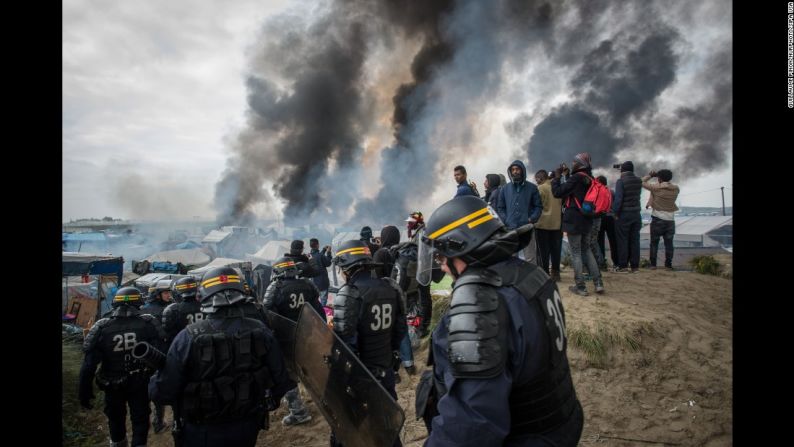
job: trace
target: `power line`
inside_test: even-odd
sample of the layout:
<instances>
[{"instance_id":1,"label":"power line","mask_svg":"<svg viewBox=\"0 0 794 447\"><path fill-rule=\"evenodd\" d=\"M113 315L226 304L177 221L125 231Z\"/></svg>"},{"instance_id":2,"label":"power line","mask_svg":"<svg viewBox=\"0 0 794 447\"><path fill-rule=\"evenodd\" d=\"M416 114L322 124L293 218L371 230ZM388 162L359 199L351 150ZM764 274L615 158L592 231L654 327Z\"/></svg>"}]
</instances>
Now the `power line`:
<instances>
[{"instance_id":1,"label":"power line","mask_svg":"<svg viewBox=\"0 0 794 447\"><path fill-rule=\"evenodd\" d=\"M721 189L720 187L712 189L698 192L697 192L685 194L681 194L679 195L680 197L693 195L716 191ZM731 188L725 188L728 189L733 189Z\"/></svg>"}]
</instances>

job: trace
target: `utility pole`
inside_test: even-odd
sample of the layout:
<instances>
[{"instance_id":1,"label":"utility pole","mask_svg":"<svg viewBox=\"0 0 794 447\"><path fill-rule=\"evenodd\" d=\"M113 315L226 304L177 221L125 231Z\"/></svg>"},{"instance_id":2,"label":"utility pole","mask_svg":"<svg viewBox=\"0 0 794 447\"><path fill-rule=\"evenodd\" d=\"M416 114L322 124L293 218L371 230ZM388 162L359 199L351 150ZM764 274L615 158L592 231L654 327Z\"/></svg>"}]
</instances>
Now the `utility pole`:
<instances>
[{"instance_id":1,"label":"utility pole","mask_svg":"<svg viewBox=\"0 0 794 447\"><path fill-rule=\"evenodd\" d=\"M726 214L725 210L724 193L724 186L719 189L721 189L722 199L722 215L725 216Z\"/></svg>"}]
</instances>

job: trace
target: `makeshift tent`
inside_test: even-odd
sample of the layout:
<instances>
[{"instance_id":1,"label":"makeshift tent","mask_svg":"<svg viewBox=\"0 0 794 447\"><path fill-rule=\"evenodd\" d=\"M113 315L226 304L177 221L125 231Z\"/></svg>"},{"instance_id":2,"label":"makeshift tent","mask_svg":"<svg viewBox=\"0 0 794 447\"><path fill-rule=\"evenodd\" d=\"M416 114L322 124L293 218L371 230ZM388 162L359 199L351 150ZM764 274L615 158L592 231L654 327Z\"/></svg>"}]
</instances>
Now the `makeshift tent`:
<instances>
[{"instance_id":1,"label":"makeshift tent","mask_svg":"<svg viewBox=\"0 0 794 447\"><path fill-rule=\"evenodd\" d=\"M62 233L63 250L70 252L98 252L96 251L108 252L109 248L108 238L104 232L81 232L77 233Z\"/></svg>"},{"instance_id":2,"label":"makeshift tent","mask_svg":"<svg viewBox=\"0 0 794 447\"><path fill-rule=\"evenodd\" d=\"M141 291L143 296L146 297L147 296L149 287L153 286L157 281L162 280L170 280L182 278L188 275L184 275L165 273L150 273L139 277L132 281L132 285L137 288Z\"/></svg>"},{"instance_id":3,"label":"makeshift tent","mask_svg":"<svg viewBox=\"0 0 794 447\"><path fill-rule=\"evenodd\" d=\"M253 254L248 255L247 258L251 259L253 263L272 264L277 259L281 257L286 253L289 253L291 241L283 240L273 240L267 242L260 250ZM304 252L309 251L305 249L309 246L305 245Z\"/></svg>"},{"instance_id":4,"label":"makeshift tent","mask_svg":"<svg viewBox=\"0 0 794 447\"><path fill-rule=\"evenodd\" d=\"M110 299L122 281L123 275L123 257L104 256L93 254L69 252L62 252L62 276L68 281L69 276L98 276L101 286L97 290L96 297L87 297L81 304L77 317L78 325L82 320L79 315L88 311L89 321L98 319L101 314L111 309Z\"/></svg>"}]
</instances>

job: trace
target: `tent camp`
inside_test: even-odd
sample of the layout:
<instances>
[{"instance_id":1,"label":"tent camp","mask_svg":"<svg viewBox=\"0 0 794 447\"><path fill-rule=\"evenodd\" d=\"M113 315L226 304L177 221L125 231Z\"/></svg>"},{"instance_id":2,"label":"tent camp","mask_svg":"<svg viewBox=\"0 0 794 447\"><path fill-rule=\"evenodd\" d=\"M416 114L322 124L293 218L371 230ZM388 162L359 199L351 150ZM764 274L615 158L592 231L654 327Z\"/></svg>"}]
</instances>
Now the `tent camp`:
<instances>
[{"instance_id":1,"label":"tent camp","mask_svg":"<svg viewBox=\"0 0 794 447\"><path fill-rule=\"evenodd\" d=\"M732 216L675 216L675 226L674 247L709 247L732 246ZM645 225L640 232L640 247L645 248L649 247L650 243L650 225Z\"/></svg>"},{"instance_id":2,"label":"tent camp","mask_svg":"<svg viewBox=\"0 0 794 447\"><path fill-rule=\"evenodd\" d=\"M290 251L290 247L291 241L285 240L273 240L267 242L260 250L253 254L250 254L246 257L256 264L266 264L270 265L274 261ZM304 247L308 247L307 243Z\"/></svg>"},{"instance_id":3,"label":"tent camp","mask_svg":"<svg viewBox=\"0 0 794 447\"><path fill-rule=\"evenodd\" d=\"M89 283L89 277L94 276L101 286L96 288L94 296L87 295L75 296L69 299L67 303L68 309L63 309L64 313L74 315L77 325L85 326L96 321L100 315L111 308L109 296L111 298L122 281L123 275L123 257L117 257L83 253L62 252L62 276L65 282L66 294L69 295L68 278L78 276L85 279L84 283Z\"/></svg>"},{"instance_id":4,"label":"tent camp","mask_svg":"<svg viewBox=\"0 0 794 447\"><path fill-rule=\"evenodd\" d=\"M207 264L211 261L210 256L205 253L199 248L194 248L190 249L181 249L164 251L156 253L144 259L150 263L159 262L169 262L173 264L181 263L189 269L198 268Z\"/></svg>"},{"instance_id":5,"label":"tent camp","mask_svg":"<svg viewBox=\"0 0 794 447\"><path fill-rule=\"evenodd\" d=\"M244 272L251 272L252 268L252 262L238 259L228 258L217 258L202 267L188 271L187 274L200 278L205 273L211 269L218 267L227 266L240 269Z\"/></svg>"}]
</instances>

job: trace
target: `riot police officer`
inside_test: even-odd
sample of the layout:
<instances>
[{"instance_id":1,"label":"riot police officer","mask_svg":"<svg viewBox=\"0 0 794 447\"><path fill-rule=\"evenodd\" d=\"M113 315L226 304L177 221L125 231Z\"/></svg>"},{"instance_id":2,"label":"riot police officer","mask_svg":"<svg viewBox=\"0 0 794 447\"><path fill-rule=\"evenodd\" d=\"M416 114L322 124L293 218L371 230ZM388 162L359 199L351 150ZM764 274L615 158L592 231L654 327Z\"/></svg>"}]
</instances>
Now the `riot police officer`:
<instances>
[{"instance_id":1,"label":"riot police officer","mask_svg":"<svg viewBox=\"0 0 794 447\"><path fill-rule=\"evenodd\" d=\"M112 302L113 309L107 318L102 318L93 325L86 336L83 347L85 355L79 377L79 397L81 405L90 410L93 397L92 383L97 366L101 364L100 370L96 377L97 386L105 392L105 405L104 412L108 419L111 446L126 447L126 406L129 406L132 429L132 446L146 445L149 426L149 400L146 392L148 380L153 371L147 368L132 357L132 350L136 343L145 341L159 349L163 349L166 336L158 319L147 314L142 314L139 308L142 303L140 291L134 287L123 287L116 292Z\"/></svg>"},{"instance_id":2,"label":"riot police officer","mask_svg":"<svg viewBox=\"0 0 794 447\"><path fill-rule=\"evenodd\" d=\"M172 303L171 286L173 280L157 280L148 290L148 296L145 304L141 308L141 312L152 315L162 320L162 315L166 307Z\"/></svg>"},{"instance_id":3,"label":"riot police officer","mask_svg":"<svg viewBox=\"0 0 794 447\"><path fill-rule=\"evenodd\" d=\"M341 244L332 262L341 269L345 284L339 289L334 300L333 329L357 354L362 362L373 374L396 401L394 365L399 366L399 346L407 330L405 316L405 298L401 289L394 281L388 278L377 278L372 271L375 267L369 247L362 240L349 240ZM332 431L331 446L339 446L335 438ZM398 437L394 445L402 445Z\"/></svg>"},{"instance_id":4,"label":"riot police officer","mask_svg":"<svg viewBox=\"0 0 794 447\"><path fill-rule=\"evenodd\" d=\"M446 202L433 213L421 238L419 269L419 281L428 284L432 256L454 279L451 305L432 334L431 354L434 365L432 378L438 394L437 410L426 446L471 446L500 445L523 446L576 446L583 428L583 413L572 383L566 351L567 346L564 312L557 286L543 270L512 255L528 244L532 229L531 224L508 231L482 200L476 197L462 196ZM434 411L425 407L425 413Z\"/></svg>"},{"instance_id":5,"label":"riot police officer","mask_svg":"<svg viewBox=\"0 0 794 447\"><path fill-rule=\"evenodd\" d=\"M197 299L197 290L198 286L197 281L194 277L190 276L174 280L171 286L171 291L175 302L166 307L162 315L163 327L168 337L168 344L169 346L178 333L188 325L203 319L204 315L201 311L199 302Z\"/></svg>"},{"instance_id":6,"label":"riot police officer","mask_svg":"<svg viewBox=\"0 0 794 447\"><path fill-rule=\"evenodd\" d=\"M262 304L266 310L272 311L293 321L297 321L301 307L305 304L310 305L325 321L325 313L319 301L320 292L311 280L304 278L298 278L299 269L294 259L283 257L274 262L272 280L267 289ZM301 399L298 386L288 392L285 397L289 408L289 414L282 419L282 424L288 426L309 422L312 418Z\"/></svg>"},{"instance_id":7,"label":"riot police officer","mask_svg":"<svg viewBox=\"0 0 794 447\"><path fill-rule=\"evenodd\" d=\"M205 319L189 325L176 336L167 354L165 366L153 376L149 384L149 394L152 399L179 406L184 420L184 444L191 446L255 446L258 432L267 422L267 411L274 410L285 393L297 385L287 375L281 351L270 330L259 320L244 317L239 305L246 301L240 273L229 267L217 267L206 272L199 285L202 310L206 315Z\"/></svg>"},{"instance_id":8,"label":"riot police officer","mask_svg":"<svg viewBox=\"0 0 794 447\"><path fill-rule=\"evenodd\" d=\"M140 308L143 313L152 315L162 322L165 309L172 303L173 299L171 292L171 288L172 280L164 280L157 280L148 290L149 294L146 304ZM164 407L162 403L153 401L154 407L154 411L152 417L152 428L155 433L159 433L166 429L166 425L164 419Z\"/></svg>"}]
</instances>

